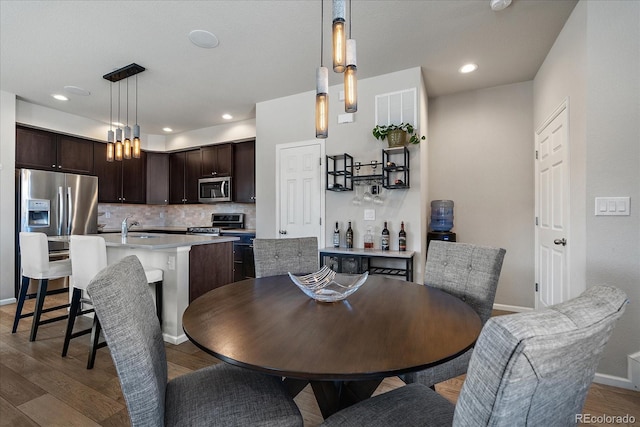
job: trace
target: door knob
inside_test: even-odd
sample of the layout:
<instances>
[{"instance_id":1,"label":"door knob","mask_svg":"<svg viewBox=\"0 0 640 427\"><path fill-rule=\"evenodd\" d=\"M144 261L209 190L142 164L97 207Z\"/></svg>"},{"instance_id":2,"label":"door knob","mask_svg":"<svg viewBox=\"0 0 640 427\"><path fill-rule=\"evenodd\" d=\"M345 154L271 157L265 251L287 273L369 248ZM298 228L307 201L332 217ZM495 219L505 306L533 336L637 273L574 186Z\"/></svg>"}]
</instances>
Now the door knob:
<instances>
[{"instance_id":1,"label":"door knob","mask_svg":"<svg viewBox=\"0 0 640 427\"><path fill-rule=\"evenodd\" d=\"M566 246L567 241L565 240L567 239L563 238L561 239L556 239L554 240L554 244L559 245Z\"/></svg>"}]
</instances>

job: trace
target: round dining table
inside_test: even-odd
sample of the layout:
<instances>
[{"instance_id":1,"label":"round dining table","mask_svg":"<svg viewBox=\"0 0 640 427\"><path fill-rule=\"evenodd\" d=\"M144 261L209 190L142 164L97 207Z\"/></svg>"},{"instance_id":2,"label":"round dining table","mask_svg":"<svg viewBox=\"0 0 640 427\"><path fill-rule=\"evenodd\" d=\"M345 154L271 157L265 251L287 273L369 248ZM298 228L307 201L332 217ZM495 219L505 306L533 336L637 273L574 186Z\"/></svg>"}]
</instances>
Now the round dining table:
<instances>
[{"instance_id":1,"label":"round dining table","mask_svg":"<svg viewBox=\"0 0 640 427\"><path fill-rule=\"evenodd\" d=\"M307 384L311 384L324 418L344 407L370 396L383 378L424 369L454 358L473 346L482 328L478 314L466 303L447 293L431 287L371 274L359 290L342 301L330 303L317 302L304 294L286 275L239 281L217 288L194 300L183 313L183 329L190 340L199 348L225 362L248 369L285 378L290 392L295 395Z\"/></svg>"}]
</instances>

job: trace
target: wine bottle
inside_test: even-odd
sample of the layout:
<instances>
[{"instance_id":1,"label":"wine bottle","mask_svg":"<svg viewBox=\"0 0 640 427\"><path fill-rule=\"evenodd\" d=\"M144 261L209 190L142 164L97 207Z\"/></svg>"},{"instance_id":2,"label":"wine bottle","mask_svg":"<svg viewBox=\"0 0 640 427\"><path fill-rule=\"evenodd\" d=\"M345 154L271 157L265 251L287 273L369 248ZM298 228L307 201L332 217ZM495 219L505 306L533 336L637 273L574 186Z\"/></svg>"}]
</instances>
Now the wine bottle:
<instances>
[{"instance_id":1,"label":"wine bottle","mask_svg":"<svg viewBox=\"0 0 640 427\"><path fill-rule=\"evenodd\" d=\"M346 244L347 248L353 248L353 231L351 226L351 222L348 222L348 228L346 232Z\"/></svg>"},{"instance_id":2,"label":"wine bottle","mask_svg":"<svg viewBox=\"0 0 640 427\"><path fill-rule=\"evenodd\" d=\"M389 231L387 227L387 223L385 220L384 225L384 227L382 231L381 248L383 251L386 250L388 251L390 249L389 242Z\"/></svg>"},{"instance_id":3,"label":"wine bottle","mask_svg":"<svg viewBox=\"0 0 640 427\"><path fill-rule=\"evenodd\" d=\"M406 233L404 227L404 222L401 222L401 228L399 232L398 243L399 241L399 251L406 251Z\"/></svg>"},{"instance_id":4,"label":"wine bottle","mask_svg":"<svg viewBox=\"0 0 640 427\"><path fill-rule=\"evenodd\" d=\"M340 231L339 229L338 222L336 222L334 231L333 236L333 245L336 249L337 248L340 246Z\"/></svg>"}]
</instances>

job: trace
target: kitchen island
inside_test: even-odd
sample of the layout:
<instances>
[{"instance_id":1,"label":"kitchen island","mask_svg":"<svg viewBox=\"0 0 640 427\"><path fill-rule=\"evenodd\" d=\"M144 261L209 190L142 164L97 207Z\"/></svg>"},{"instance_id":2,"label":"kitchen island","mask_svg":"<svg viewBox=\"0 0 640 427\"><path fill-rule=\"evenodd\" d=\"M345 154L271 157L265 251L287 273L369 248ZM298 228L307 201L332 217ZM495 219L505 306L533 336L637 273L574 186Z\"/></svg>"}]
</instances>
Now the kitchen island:
<instances>
[{"instance_id":1,"label":"kitchen island","mask_svg":"<svg viewBox=\"0 0 640 427\"><path fill-rule=\"evenodd\" d=\"M146 268L157 268L163 270L162 301L162 328L164 341L177 345L187 340L182 327L182 315L190 302L206 291L233 282L233 241L238 240L238 237L222 236L206 236L129 232L127 237L123 238L120 233L109 233L99 234L105 239L107 250L107 263L111 264L129 255L136 255ZM50 237L49 240L60 239L68 239L68 235L63 237Z\"/></svg>"}]
</instances>

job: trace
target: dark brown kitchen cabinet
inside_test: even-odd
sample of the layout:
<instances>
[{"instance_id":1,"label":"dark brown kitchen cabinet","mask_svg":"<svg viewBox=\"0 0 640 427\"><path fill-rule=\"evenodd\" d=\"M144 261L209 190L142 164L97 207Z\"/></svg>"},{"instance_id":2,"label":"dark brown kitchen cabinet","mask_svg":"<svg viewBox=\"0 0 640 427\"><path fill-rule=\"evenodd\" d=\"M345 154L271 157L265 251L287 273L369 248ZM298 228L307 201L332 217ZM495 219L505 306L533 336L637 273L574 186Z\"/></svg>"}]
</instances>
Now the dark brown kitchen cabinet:
<instances>
[{"instance_id":1,"label":"dark brown kitchen cabinet","mask_svg":"<svg viewBox=\"0 0 640 427\"><path fill-rule=\"evenodd\" d=\"M199 149L193 150L171 153L169 157L169 203L173 204L198 203L198 180L201 174L201 153Z\"/></svg>"},{"instance_id":2,"label":"dark brown kitchen cabinet","mask_svg":"<svg viewBox=\"0 0 640 427\"><path fill-rule=\"evenodd\" d=\"M169 153L147 152L147 160L146 164L147 172L147 181L146 204L165 205L169 203Z\"/></svg>"},{"instance_id":3,"label":"dark brown kitchen cabinet","mask_svg":"<svg viewBox=\"0 0 640 427\"><path fill-rule=\"evenodd\" d=\"M201 148L202 158L202 176L206 177L232 176L233 158L233 148L231 143L225 143L227 144L222 144L207 146Z\"/></svg>"},{"instance_id":4,"label":"dark brown kitchen cabinet","mask_svg":"<svg viewBox=\"0 0 640 427\"><path fill-rule=\"evenodd\" d=\"M125 159L121 161L106 162L106 143L96 143L94 145L94 172L98 179L98 200L102 203L125 203L142 204L146 203L146 152L142 151L140 158Z\"/></svg>"},{"instance_id":5,"label":"dark brown kitchen cabinet","mask_svg":"<svg viewBox=\"0 0 640 427\"><path fill-rule=\"evenodd\" d=\"M255 203L255 140L233 144L234 151L233 172L233 201L243 203Z\"/></svg>"},{"instance_id":6,"label":"dark brown kitchen cabinet","mask_svg":"<svg viewBox=\"0 0 640 427\"><path fill-rule=\"evenodd\" d=\"M189 253L189 302L191 302L208 291L233 282L234 281L233 262L233 242L198 245L193 245Z\"/></svg>"},{"instance_id":7,"label":"dark brown kitchen cabinet","mask_svg":"<svg viewBox=\"0 0 640 427\"><path fill-rule=\"evenodd\" d=\"M93 157L93 142L84 139L26 127L16 126L16 167L84 174L94 174Z\"/></svg>"}]
</instances>

